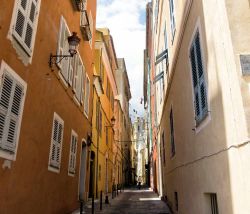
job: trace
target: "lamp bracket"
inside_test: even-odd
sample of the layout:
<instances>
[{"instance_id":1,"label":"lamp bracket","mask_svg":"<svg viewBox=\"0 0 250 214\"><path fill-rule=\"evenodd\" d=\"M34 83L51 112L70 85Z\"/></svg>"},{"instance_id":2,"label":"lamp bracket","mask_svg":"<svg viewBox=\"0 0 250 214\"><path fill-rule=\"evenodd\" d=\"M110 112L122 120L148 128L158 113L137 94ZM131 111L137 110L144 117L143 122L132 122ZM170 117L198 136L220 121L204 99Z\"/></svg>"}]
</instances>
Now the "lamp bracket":
<instances>
[{"instance_id":1,"label":"lamp bracket","mask_svg":"<svg viewBox=\"0 0 250 214\"><path fill-rule=\"evenodd\" d=\"M51 69L53 65L61 62L64 58L67 59L68 57L72 57L74 56L70 54L68 55L54 55L50 54L49 65Z\"/></svg>"}]
</instances>

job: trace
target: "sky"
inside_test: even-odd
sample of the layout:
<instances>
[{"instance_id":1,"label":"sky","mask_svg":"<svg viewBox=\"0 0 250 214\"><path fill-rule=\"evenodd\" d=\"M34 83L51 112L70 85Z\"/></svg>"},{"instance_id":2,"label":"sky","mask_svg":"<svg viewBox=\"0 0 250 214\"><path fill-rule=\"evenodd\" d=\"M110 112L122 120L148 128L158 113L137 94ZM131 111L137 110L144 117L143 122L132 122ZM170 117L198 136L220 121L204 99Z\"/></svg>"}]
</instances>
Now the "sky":
<instances>
[{"instance_id":1,"label":"sky","mask_svg":"<svg viewBox=\"0 0 250 214\"><path fill-rule=\"evenodd\" d=\"M147 0L97 0L97 28L108 27L113 38L117 57L120 58L125 58L126 65L129 79L130 83L130 88L132 96L130 103L130 111L132 115L132 121L136 115L133 110L134 109L138 112L138 116L142 116L144 112L143 105L141 102L141 98L143 98L143 52L145 48L146 32L145 34L146 27L146 23L145 17Z\"/></svg>"}]
</instances>

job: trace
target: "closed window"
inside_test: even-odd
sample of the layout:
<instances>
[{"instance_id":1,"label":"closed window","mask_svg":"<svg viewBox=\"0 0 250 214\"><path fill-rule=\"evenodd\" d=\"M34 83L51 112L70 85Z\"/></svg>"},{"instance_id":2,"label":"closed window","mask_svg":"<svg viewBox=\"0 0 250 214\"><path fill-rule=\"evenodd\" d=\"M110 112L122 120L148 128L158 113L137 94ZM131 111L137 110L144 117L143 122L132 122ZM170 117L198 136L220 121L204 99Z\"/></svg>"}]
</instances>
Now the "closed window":
<instances>
[{"instance_id":1,"label":"closed window","mask_svg":"<svg viewBox=\"0 0 250 214\"><path fill-rule=\"evenodd\" d=\"M84 96L85 73L85 68L83 64L82 60L79 54L78 53L75 57L74 62L75 60L74 70L74 74L73 91L75 92L75 96L79 103L83 104Z\"/></svg>"},{"instance_id":2,"label":"closed window","mask_svg":"<svg viewBox=\"0 0 250 214\"><path fill-rule=\"evenodd\" d=\"M211 214L219 214L218 206L217 201L217 195L214 193L208 195L210 195L211 210Z\"/></svg>"},{"instance_id":3,"label":"closed window","mask_svg":"<svg viewBox=\"0 0 250 214\"><path fill-rule=\"evenodd\" d=\"M15 160L16 156L19 135L21 123L23 108L27 84L2 60L0 72L1 77L0 81L0 156L11 160Z\"/></svg>"},{"instance_id":4,"label":"closed window","mask_svg":"<svg viewBox=\"0 0 250 214\"><path fill-rule=\"evenodd\" d=\"M84 111L87 116L88 116L89 112L89 104L90 88L90 81L88 76L86 73L86 77L85 90L84 106Z\"/></svg>"},{"instance_id":5,"label":"closed window","mask_svg":"<svg viewBox=\"0 0 250 214\"><path fill-rule=\"evenodd\" d=\"M69 55L69 48L68 37L71 36L70 30L69 29L64 18L62 17L61 16L60 27L58 42L58 47L57 54L60 55ZM75 55L72 59L72 57L68 58L65 58L60 61L60 57L58 57L57 61L58 61L57 65L59 66L61 74L67 84L72 85L73 73L74 64L75 60L74 59Z\"/></svg>"},{"instance_id":6,"label":"closed window","mask_svg":"<svg viewBox=\"0 0 250 214\"><path fill-rule=\"evenodd\" d=\"M175 16L174 12L175 14L174 9L174 0L169 0L170 16L171 28L172 38L172 42L174 39L176 27Z\"/></svg>"},{"instance_id":7,"label":"closed window","mask_svg":"<svg viewBox=\"0 0 250 214\"><path fill-rule=\"evenodd\" d=\"M70 152L69 161L69 165L68 170L70 175L74 175L76 172L76 163L77 147L77 135L72 129L71 137Z\"/></svg>"},{"instance_id":8,"label":"closed window","mask_svg":"<svg viewBox=\"0 0 250 214\"><path fill-rule=\"evenodd\" d=\"M206 89L206 84L205 80L204 67L202 57L200 41L200 36L199 32L197 32L192 43L192 45L190 51L190 57L192 72L192 74L194 95L195 118L198 125L207 115L208 111L207 94Z\"/></svg>"},{"instance_id":9,"label":"closed window","mask_svg":"<svg viewBox=\"0 0 250 214\"><path fill-rule=\"evenodd\" d=\"M33 52L33 49L36 33L37 24L40 5L40 0L16 0L16 6L13 12L13 26L11 26L11 29L12 35L28 56L31 56Z\"/></svg>"},{"instance_id":10,"label":"closed window","mask_svg":"<svg viewBox=\"0 0 250 214\"><path fill-rule=\"evenodd\" d=\"M170 124L170 135L171 151L171 156L173 157L175 154L175 144L174 129L174 121L173 114L173 110L171 109L169 118Z\"/></svg>"},{"instance_id":11,"label":"closed window","mask_svg":"<svg viewBox=\"0 0 250 214\"><path fill-rule=\"evenodd\" d=\"M51 145L50 151L49 166L49 170L59 172L60 168L61 157L61 153L63 140L63 135L64 121L60 118L58 114L54 113L53 124L52 132Z\"/></svg>"},{"instance_id":12,"label":"closed window","mask_svg":"<svg viewBox=\"0 0 250 214\"><path fill-rule=\"evenodd\" d=\"M165 140L164 131L162 134L162 156L164 167L165 165Z\"/></svg>"}]
</instances>

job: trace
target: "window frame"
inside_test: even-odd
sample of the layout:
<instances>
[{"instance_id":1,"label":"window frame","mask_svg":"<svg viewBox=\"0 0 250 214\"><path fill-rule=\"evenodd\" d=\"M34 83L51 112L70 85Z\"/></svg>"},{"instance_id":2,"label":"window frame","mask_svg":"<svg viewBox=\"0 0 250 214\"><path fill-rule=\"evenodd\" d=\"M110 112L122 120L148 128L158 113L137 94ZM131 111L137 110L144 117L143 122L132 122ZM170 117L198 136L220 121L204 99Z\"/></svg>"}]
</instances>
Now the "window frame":
<instances>
[{"instance_id":1,"label":"window frame","mask_svg":"<svg viewBox=\"0 0 250 214\"><path fill-rule=\"evenodd\" d=\"M85 93L84 99L84 105L83 103L84 107L84 113L87 118L88 118L89 114L89 107L90 101L89 103L90 98L90 94L91 90L90 85L91 87L90 79L86 71L85 74L85 88L84 95ZM87 107L88 105L87 112L86 109L86 104L85 102L88 102ZM87 94L88 91L88 97L86 96ZM88 85L87 83L88 81Z\"/></svg>"},{"instance_id":2,"label":"window frame","mask_svg":"<svg viewBox=\"0 0 250 214\"><path fill-rule=\"evenodd\" d=\"M19 41L22 37L15 35L18 34L15 30L17 17L18 15L18 11L21 3L20 0L15 0L14 7L12 12L12 16L10 26L7 37L12 43L13 47L16 49L17 53L21 58L24 63L26 64L30 63L31 64L34 52L35 43L38 26L40 10L41 6L41 0L37 0L36 7L34 14L33 30L32 32L33 34L31 39L30 48L24 46L25 42L23 41L26 39ZM25 16L24 22L26 23L26 27L23 28L23 32L27 30L27 23L26 19L30 19ZM27 0L27 6L31 7L30 6L30 5L33 0ZM24 14L27 15L27 12ZM30 8L29 11L30 13Z\"/></svg>"},{"instance_id":3,"label":"window frame","mask_svg":"<svg viewBox=\"0 0 250 214\"><path fill-rule=\"evenodd\" d=\"M0 149L0 158L3 158L8 160L15 161L16 159L19 142L20 132L21 128L22 118L24 109L25 97L26 99L27 83L8 65L3 59L1 62L0 72L0 76L2 76L4 73L5 72L9 73L12 78L23 86L23 95L21 103L20 102L19 117L17 123L18 127L16 131L16 137L15 142L16 140L15 151L13 152L9 152L2 149ZM1 87L3 78L0 78L0 89ZM0 94L1 96L1 92L0 90Z\"/></svg>"},{"instance_id":4,"label":"window frame","mask_svg":"<svg viewBox=\"0 0 250 214\"><path fill-rule=\"evenodd\" d=\"M76 168L77 152L78 140L78 136L76 132L72 129L71 132L70 146L69 153L68 171L68 175L71 176L75 177L74 176L76 175L76 171L77 167ZM76 141L75 150L75 154L72 154L72 143L73 143L72 139L74 139L71 137L75 137ZM71 163L70 165L71 156L73 156L74 160L74 171L71 171Z\"/></svg>"},{"instance_id":5,"label":"window frame","mask_svg":"<svg viewBox=\"0 0 250 214\"><path fill-rule=\"evenodd\" d=\"M174 0L169 0L169 4L170 18L171 35L172 37L172 45L175 37L176 27L175 9L175 7Z\"/></svg>"},{"instance_id":6,"label":"window frame","mask_svg":"<svg viewBox=\"0 0 250 214\"><path fill-rule=\"evenodd\" d=\"M208 89L207 85L208 85L206 74L207 76L204 60L204 51L200 26L199 26L195 28L192 38L191 38L189 47L188 52L188 56L190 68L190 73L192 85L193 103L193 104L195 123L196 128L200 126L208 117L209 119L208 121L210 121L210 112L209 99ZM202 67L203 85L204 83L206 98L205 96L206 108L206 112L202 112L200 113L201 115L199 119L197 115L196 102L196 94L193 74L193 70L191 57L191 53L192 49L197 47L196 46L195 42L196 40L198 34L199 36L200 54ZM197 81L197 85L199 85L199 80L197 66L197 53L196 55L195 53L196 71L196 78L198 77ZM203 102L202 101L200 95L199 98L199 103ZM197 86L199 91L199 95L200 93L200 86ZM199 105L199 110L202 110ZM196 53L196 49L195 52Z\"/></svg>"},{"instance_id":7,"label":"window frame","mask_svg":"<svg viewBox=\"0 0 250 214\"><path fill-rule=\"evenodd\" d=\"M62 152L63 137L64 133L64 122L62 118L55 112L54 112L52 124L52 130L51 137L50 148L48 164L48 170L56 173L60 173L61 164ZM51 162L52 151L53 143L54 126L54 121L57 120L60 125L61 123L62 127L61 139L60 148L60 153L59 162L59 166L58 168L52 165Z\"/></svg>"}]
</instances>

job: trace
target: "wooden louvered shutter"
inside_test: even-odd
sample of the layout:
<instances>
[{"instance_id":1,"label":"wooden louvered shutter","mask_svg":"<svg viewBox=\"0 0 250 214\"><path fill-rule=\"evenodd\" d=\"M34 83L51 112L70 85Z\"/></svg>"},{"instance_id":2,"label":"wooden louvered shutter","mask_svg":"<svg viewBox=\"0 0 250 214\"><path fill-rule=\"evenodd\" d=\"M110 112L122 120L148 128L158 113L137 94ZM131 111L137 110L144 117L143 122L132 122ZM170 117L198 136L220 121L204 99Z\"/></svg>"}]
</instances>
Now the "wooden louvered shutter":
<instances>
[{"instance_id":1,"label":"wooden louvered shutter","mask_svg":"<svg viewBox=\"0 0 250 214\"><path fill-rule=\"evenodd\" d=\"M27 54L31 55L34 37L35 29L37 23L38 13L38 7L39 1L37 0L19 0L18 2L16 19L15 22L13 33L14 36L19 42L27 53Z\"/></svg>"},{"instance_id":2,"label":"wooden louvered shutter","mask_svg":"<svg viewBox=\"0 0 250 214\"><path fill-rule=\"evenodd\" d=\"M73 86L73 90L76 94L77 79L78 75L79 61L80 61L79 57L80 57L78 53L73 57L75 58L74 63L74 71Z\"/></svg>"},{"instance_id":3,"label":"wooden louvered shutter","mask_svg":"<svg viewBox=\"0 0 250 214\"><path fill-rule=\"evenodd\" d=\"M69 61L68 76L68 83L71 87L73 82L74 69L74 65L76 56L72 57L68 59Z\"/></svg>"},{"instance_id":4,"label":"wooden louvered shutter","mask_svg":"<svg viewBox=\"0 0 250 214\"><path fill-rule=\"evenodd\" d=\"M196 64L195 49L193 46L191 49L191 53L190 57L192 69L193 84L195 100L195 110L197 119L200 118L200 114L201 114L200 110L199 95L199 89L198 80Z\"/></svg>"},{"instance_id":5,"label":"wooden louvered shutter","mask_svg":"<svg viewBox=\"0 0 250 214\"><path fill-rule=\"evenodd\" d=\"M196 50L197 60L198 76L199 80L200 102L200 107L203 117L207 112L208 108L207 107L207 100L206 87L205 82L204 71L202 59L200 43L199 33L198 32L195 41Z\"/></svg>"},{"instance_id":6,"label":"wooden louvered shutter","mask_svg":"<svg viewBox=\"0 0 250 214\"><path fill-rule=\"evenodd\" d=\"M77 71L77 76L75 77L76 79L76 88L75 86L76 93L76 97L79 102L81 101L81 95L82 79L82 75L83 65L81 60L79 60Z\"/></svg>"},{"instance_id":7,"label":"wooden louvered shutter","mask_svg":"<svg viewBox=\"0 0 250 214\"><path fill-rule=\"evenodd\" d=\"M54 167L59 169L60 168L61 152L61 147L63 136L63 124L56 118L54 118L53 125L52 141L51 150L50 161L50 165Z\"/></svg>"},{"instance_id":8,"label":"wooden louvered shutter","mask_svg":"<svg viewBox=\"0 0 250 214\"><path fill-rule=\"evenodd\" d=\"M71 138L71 142L70 155L69 168L69 172L73 174L75 173L76 161L77 144L77 137L74 135L72 135Z\"/></svg>"},{"instance_id":9,"label":"wooden louvered shutter","mask_svg":"<svg viewBox=\"0 0 250 214\"><path fill-rule=\"evenodd\" d=\"M87 115L88 115L89 109L89 100L90 86L90 82L88 77L86 75L85 90L85 95L84 110Z\"/></svg>"},{"instance_id":10,"label":"wooden louvered shutter","mask_svg":"<svg viewBox=\"0 0 250 214\"><path fill-rule=\"evenodd\" d=\"M69 50L68 37L70 36L70 32L63 17L62 16L61 20L59 37L58 46L58 55L69 55ZM69 62L72 60L67 60L69 59L65 58L60 61L60 57L56 60L61 62L57 63L61 70L61 73L63 77L66 81L67 83L69 80L69 70L72 69L73 69Z\"/></svg>"},{"instance_id":11,"label":"wooden louvered shutter","mask_svg":"<svg viewBox=\"0 0 250 214\"><path fill-rule=\"evenodd\" d=\"M190 57L192 69L193 84L195 100L196 121L201 121L206 115L208 111L207 99L206 86L204 73L204 69L202 60L202 56L200 42L199 33L197 33L193 42L190 54Z\"/></svg>"},{"instance_id":12,"label":"wooden louvered shutter","mask_svg":"<svg viewBox=\"0 0 250 214\"><path fill-rule=\"evenodd\" d=\"M14 80L13 77L6 73L4 73L2 77L2 83L0 99L0 147L3 149L14 153L15 152L16 144L16 139L20 114L20 110L24 92L24 89L22 85Z\"/></svg>"},{"instance_id":13,"label":"wooden louvered shutter","mask_svg":"<svg viewBox=\"0 0 250 214\"><path fill-rule=\"evenodd\" d=\"M51 156L51 165L56 166L57 166L56 160L57 152L57 144L58 128L59 123L55 118L53 126L53 131L52 135L53 133L52 141Z\"/></svg>"},{"instance_id":14,"label":"wooden louvered shutter","mask_svg":"<svg viewBox=\"0 0 250 214\"><path fill-rule=\"evenodd\" d=\"M85 68L83 65L82 73L82 77L81 92L81 104L85 103L84 102L84 97L85 87L86 73Z\"/></svg>"}]
</instances>

